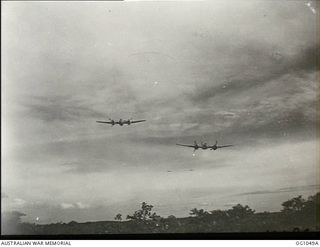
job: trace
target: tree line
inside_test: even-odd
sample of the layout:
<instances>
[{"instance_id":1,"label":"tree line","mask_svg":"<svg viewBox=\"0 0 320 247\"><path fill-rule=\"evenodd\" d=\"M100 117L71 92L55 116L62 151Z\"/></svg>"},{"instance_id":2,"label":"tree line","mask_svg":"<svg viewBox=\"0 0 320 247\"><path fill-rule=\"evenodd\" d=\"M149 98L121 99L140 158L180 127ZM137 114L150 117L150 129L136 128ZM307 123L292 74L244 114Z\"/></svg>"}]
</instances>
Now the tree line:
<instances>
[{"instance_id":1,"label":"tree line","mask_svg":"<svg viewBox=\"0 0 320 247\"><path fill-rule=\"evenodd\" d=\"M19 212L11 212L11 214L2 215L2 234L101 234L134 233L177 233L200 232L250 232L295 231L320 231L320 192L305 199L301 195L286 201L281 204L282 208L279 212L256 212L247 205L238 204L229 209L223 210L213 210L209 211L202 209L194 208L190 210L189 217L178 218L173 215L166 217L162 217L153 211L153 206L145 202L141 203L141 208L128 215L124 220L122 214L119 213L115 216L114 221L107 221L80 223L73 221L66 223L60 222L51 224L43 225L32 223L23 223L20 218L26 215Z\"/></svg>"}]
</instances>

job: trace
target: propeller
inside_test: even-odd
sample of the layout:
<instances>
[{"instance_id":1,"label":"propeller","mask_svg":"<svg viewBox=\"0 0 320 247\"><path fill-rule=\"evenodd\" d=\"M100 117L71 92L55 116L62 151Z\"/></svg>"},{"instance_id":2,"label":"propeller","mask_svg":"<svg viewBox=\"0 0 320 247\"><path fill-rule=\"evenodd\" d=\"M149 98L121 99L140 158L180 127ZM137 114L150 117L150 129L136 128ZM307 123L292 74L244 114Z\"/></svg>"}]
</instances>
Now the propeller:
<instances>
[{"instance_id":1,"label":"propeller","mask_svg":"<svg viewBox=\"0 0 320 247\"><path fill-rule=\"evenodd\" d=\"M130 125L132 120L134 119L131 118L127 120L127 124Z\"/></svg>"},{"instance_id":2,"label":"propeller","mask_svg":"<svg viewBox=\"0 0 320 247\"><path fill-rule=\"evenodd\" d=\"M111 122L112 126L115 124L113 119L109 118L109 119Z\"/></svg>"},{"instance_id":3,"label":"propeller","mask_svg":"<svg viewBox=\"0 0 320 247\"><path fill-rule=\"evenodd\" d=\"M211 150L215 150L219 147L217 147L218 142L217 139L215 143L211 148Z\"/></svg>"}]
</instances>

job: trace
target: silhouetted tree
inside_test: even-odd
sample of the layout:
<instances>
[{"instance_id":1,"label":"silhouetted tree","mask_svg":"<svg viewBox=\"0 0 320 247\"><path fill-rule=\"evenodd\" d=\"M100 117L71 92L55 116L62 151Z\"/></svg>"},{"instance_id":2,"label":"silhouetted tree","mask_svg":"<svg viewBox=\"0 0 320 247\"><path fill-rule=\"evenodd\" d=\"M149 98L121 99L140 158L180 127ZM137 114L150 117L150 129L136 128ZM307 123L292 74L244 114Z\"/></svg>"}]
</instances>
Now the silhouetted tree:
<instances>
[{"instance_id":1,"label":"silhouetted tree","mask_svg":"<svg viewBox=\"0 0 320 247\"><path fill-rule=\"evenodd\" d=\"M163 218L152 211L153 206L143 202L141 208L132 215L126 216L130 221L116 223L107 221L103 222L78 223L74 221L69 222L68 224L60 222L43 225L25 222L21 222L21 218L24 214L16 211L2 214L1 226L2 234L27 234L31 235L44 234L94 234L117 233L176 233L199 232L267 232L298 231L302 232L306 231L315 232L320 230L319 218L320 212L320 193L304 199L300 196L293 198L282 203L283 208L281 212L265 212L257 213L248 206L244 206L239 204L227 210L215 210L208 212L203 209L199 209L195 208L191 210L190 215L195 217L177 218L173 215ZM117 220L122 220L122 214L117 214L114 219Z\"/></svg>"},{"instance_id":2,"label":"silhouetted tree","mask_svg":"<svg viewBox=\"0 0 320 247\"><path fill-rule=\"evenodd\" d=\"M212 214L210 214L213 219L217 221L222 221L226 220L229 216L229 214L224 210L213 210L209 212Z\"/></svg>"},{"instance_id":3,"label":"silhouetted tree","mask_svg":"<svg viewBox=\"0 0 320 247\"><path fill-rule=\"evenodd\" d=\"M302 198L301 194L300 196L296 197L284 202L281 204L283 207L282 212L289 213L301 211L305 206L306 200Z\"/></svg>"},{"instance_id":4,"label":"silhouetted tree","mask_svg":"<svg viewBox=\"0 0 320 247\"><path fill-rule=\"evenodd\" d=\"M133 215L127 215L127 219L131 220L135 220L145 222L148 220L152 220L153 219L157 216L156 213L151 213L153 206L151 205L149 205L145 202L143 202L140 210L135 211Z\"/></svg>"},{"instance_id":5,"label":"silhouetted tree","mask_svg":"<svg viewBox=\"0 0 320 247\"><path fill-rule=\"evenodd\" d=\"M118 213L115 217L114 219L118 221L122 221L122 214Z\"/></svg>"},{"instance_id":6,"label":"silhouetted tree","mask_svg":"<svg viewBox=\"0 0 320 247\"><path fill-rule=\"evenodd\" d=\"M320 193L317 193L317 194L313 196L309 196L307 200L304 202L303 211L309 212L313 212L318 210L318 213L320 213Z\"/></svg>"},{"instance_id":7,"label":"silhouetted tree","mask_svg":"<svg viewBox=\"0 0 320 247\"><path fill-rule=\"evenodd\" d=\"M248 205L244 206L240 205L242 204L237 204L237 205L232 207L232 209L227 210L227 215L232 218L236 218L238 219L247 217L253 215L255 211L251 209Z\"/></svg>"},{"instance_id":8,"label":"silhouetted tree","mask_svg":"<svg viewBox=\"0 0 320 247\"><path fill-rule=\"evenodd\" d=\"M177 218L173 215L170 215L166 218L171 219L175 219Z\"/></svg>"},{"instance_id":9,"label":"silhouetted tree","mask_svg":"<svg viewBox=\"0 0 320 247\"><path fill-rule=\"evenodd\" d=\"M190 210L192 211L189 213L191 216L199 217L201 218L209 215L209 213L203 209L199 209L199 210L196 208Z\"/></svg>"}]
</instances>

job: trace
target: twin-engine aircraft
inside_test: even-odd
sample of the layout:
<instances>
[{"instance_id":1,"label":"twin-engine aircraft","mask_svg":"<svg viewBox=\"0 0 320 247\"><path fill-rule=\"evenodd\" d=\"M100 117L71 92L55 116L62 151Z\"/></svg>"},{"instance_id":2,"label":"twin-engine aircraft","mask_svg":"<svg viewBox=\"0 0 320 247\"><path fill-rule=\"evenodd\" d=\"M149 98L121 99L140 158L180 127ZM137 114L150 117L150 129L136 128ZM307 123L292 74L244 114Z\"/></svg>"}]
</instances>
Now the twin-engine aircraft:
<instances>
[{"instance_id":1,"label":"twin-engine aircraft","mask_svg":"<svg viewBox=\"0 0 320 247\"><path fill-rule=\"evenodd\" d=\"M134 120L130 119L126 120L120 119L119 121L115 121L115 120L109 118L110 121L95 121L98 123L111 124L113 126L117 124L121 126L125 125L125 124L129 125L132 124L147 121L145 120Z\"/></svg>"},{"instance_id":2,"label":"twin-engine aircraft","mask_svg":"<svg viewBox=\"0 0 320 247\"><path fill-rule=\"evenodd\" d=\"M234 145L224 145L220 146L216 145L218 144L217 140L215 144L211 146L206 143L202 143L201 141L201 145L198 145L196 141L194 141L194 145L180 144L176 144L176 145L188 147L194 148L194 153L198 148L199 150L199 148L204 150L208 149L213 150L218 150L216 149L221 148L233 146Z\"/></svg>"}]
</instances>

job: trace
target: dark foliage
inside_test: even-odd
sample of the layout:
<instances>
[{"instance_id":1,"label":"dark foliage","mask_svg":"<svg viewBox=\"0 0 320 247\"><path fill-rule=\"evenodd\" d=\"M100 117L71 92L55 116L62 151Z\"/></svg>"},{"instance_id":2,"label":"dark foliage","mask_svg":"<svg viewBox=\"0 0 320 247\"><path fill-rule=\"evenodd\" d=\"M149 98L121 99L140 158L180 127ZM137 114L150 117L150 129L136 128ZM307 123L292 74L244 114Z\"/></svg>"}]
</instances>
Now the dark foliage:
<instances>
[{"instance_id":1,"label":"dark foliage","mask_svg":"<svg viewBox=\"0 0 320 247\"><path fill-rule=\"evenodd\" d=\"M142 208L134 212L133 216L127 215L127 218L128 220L141 221L145 223L149 220L151 220L157 217L156 213L151 213L153 206L151 205L146 204L148 203L143 202L141 207Z\"/></svg>"},{"instance_id":2,"label":"dark foliage","mask_svg":"<svg viewBox=\"0 0 320 247\"><path fill-rule=\"evenodd\" d=\"M114 219L114 220L121 221L122 221L122 213L121 215L120 213L116 215Z\"/></svg>"},{"instance_id":3,"label":"dark foliage","mask_svg":"<svg viewBox=\"0 0 320 247\"><path fill-rule=\"evenodd\" d=\"M195 208L194 209L193 208L189 214L192 216L199 217L199 218L203 218L209 215L210 214L206 211L202 209L198 210L199 209Z\"/></svg>"},{"instance_id":4,"label":"dark foliage","mask_svg":"<svg viewBox=\"0 0 320 247\"><path fill-rule=\"evenodd\" d=\"M79 223L72 221L66 224L61 222L47 225L39 225L27 223L21 223L21 218L25 214L18 212L13 212L2 215L2 234L34 234L38 235L43 234L66 234L70 235L75 234L108 234L131 233L166 233L229 232L280 232L287 231L291 232L296 231L319 231L320 221L319 217L320 213L320 193L305 199L300 196L296 197L282 203L282 210L279 212L269 212L257 213L248 206L244 206L239 204L227 210L213 210L208 212L203 209L199 209L195 208L191 210L190 217L182 218L177 218L171 215L166 218L161 217L152 211L153 206L143 202L141 208L132 214L127 216L127 221L122 221L122 214L117 214L114 221L108 221Z\"/></svg>"}]
</instances>

